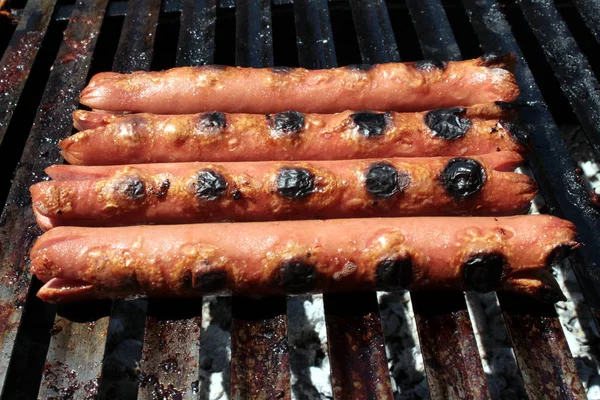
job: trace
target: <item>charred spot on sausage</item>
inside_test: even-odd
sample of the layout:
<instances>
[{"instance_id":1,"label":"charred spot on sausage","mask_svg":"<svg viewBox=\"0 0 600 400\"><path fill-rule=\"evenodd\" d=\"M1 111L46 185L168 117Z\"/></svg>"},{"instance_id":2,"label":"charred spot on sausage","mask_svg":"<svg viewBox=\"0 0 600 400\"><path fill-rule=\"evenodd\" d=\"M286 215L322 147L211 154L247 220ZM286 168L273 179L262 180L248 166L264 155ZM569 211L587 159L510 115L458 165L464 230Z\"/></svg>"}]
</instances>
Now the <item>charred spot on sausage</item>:
<instances>
[{"instance_id":1,"label":"charred spot on sausage","mask_svg":"<svg viewBox=\"0 0 600 400\"><path fill-rule=\"evenodd\" d=\"M453 158L448 163L442 172L441 177L442 184L449 193L455 198L459 200L467 199L481 190L486 181L486 175L483 166L478 162L469 158Z\"/></svg>"},{"instance_id":2,"label":"charred spot on sausage","mask_svg":"<svg viewBox=\"0 0 600 400\"><path fill-rule=\"evenodd\" d=\"M269 122L269 125L273 133L278 134L286 134L284 135L294 134L299 132L303 129L305 121L304 115L302 113L295 111L285 111L273 115L267 114L266 117Z\"/></svg>"},{"instance_id":3,"label":"charred spot on sausage","mask_svg":"<svg viewBox=\"0 0 600 400\"><path fill-rule=\"evenodd\" d=\"M558 263L564 259L572 252L573 248L572 244L561 244L556 247L550 252L546 258L545 264L548 268Z\"/></svg>"},{"instance_id":4,"label":"charred spot on sausage","mask_svg":"<svg viewBox=\"0 0 600 400\"><path fill-rule=\"evenodd\" d=\"M508 111L516 110L517 109L517 105L515 103L502 101L495 101L494 104L503 110Z\"/></svg>"},{"instance_id":5,"label":"charred spot on sausage","mask_svg":"<svg viewBox=\"0 0 600 400\"><path fill-rule=\"evenodd\" d=\"M374 66L374 64L350 64L352 65L347 65L347 67L346 68L352 71L367 71L371 70Z\"/></svg>"},{"instance_id":6,"label":"charred spot on sausage","mask_svg":"<svg viewBox=\"0 0 600 400\"><path fill-rule=\"evenodd\" d=\"M469 118L462 117L460 116L466 112L465 108L456 107L454 108L449 108L433 110L427 113L424 118L425 123L435 136L437 136L443 139L456 139L464 136L473 124Z\"/></svg>"},{"instance_id":7,"label":"charred spot on sausage","mask_svg":"<svg viewBox=\"0 0 600 400\"><path fill-rule=\"evenodd\" d=\"M359 133L363 136L368 138L380 136L384 133L387 127L389 118L391 114L389 113L377 113L369 111L362 111L350 115L350 117L354 123Z\"/></svg>"},{"instance_id":8,"label":"charred spot on sausage","mask_svg":"<svg viewBox=\"0 0 600 400\"><path fill-rule=\"evenodd\" d=\"M278 284L288 293L292 293L292 294L310 291L316 286L317 280L317 272L314 265L301 261L295 260L282 262L279 268L278 279L279 280Z\"/></svg>"},{"instance_id":9,"label":"charred spot on sausage","mask_svg":"<svg viewBox=\"0 0 600 400\"><path fill-rule=\"evenodd\" d=\"M160 198L164 197L167 193L170 186L170 180L168 179L164 179L161 183L156 193L156 197L159 198Z\"/></svg>"},{"instance_id":10,"label":"charred spot on sausage","mask_svg":"<svg viewBox=\"0 0 600 400\"><path fill-rule=\"evenodd\" d=\"M199 290L203 292L216 292L221 290L225 288L227 281L227 275L226 271L222 270L214 270L210 271L198 273L194 282L194 288Z\"/></svg>"},{"instance_id":11,"label":"charred spot on sausage","mask_svg":"<svg viewBox=\"0 0 600 400\"><path fill-rule=\"evenodd\" d=\"M421 60L414 63L414 65L415 69L429 72L437 69L438 70L444 70L445 68L445 64L444 62L440 60L435 59L433 60Z\"/></svg>"},{"instance_id":12,"label":"charred spot on sausage","mask_svg":"<svg viewBox=\"0 0 600 400\"><path fill-rule=\"evenodd\" d=\"M523 145L529 145L529 137L527 133L520 125L512 123L503 120L499 122L509 133L512 138L516 142Z\"/></svg>"},{"instance_id":13,"label":"charred spot on sausage","mask_svg":"<svg viewBox=\"0 0 600 400\"><path fill-rule=\"evenodd\" d=\"M484 254L477 254L470 256L468 260L462 265L462 272L464 284L466 290L472 290L480 292L488 292L497 289L501 281L503 274L506 262L503 256L497 253L486 253Z\"/></svg>"},{"instance_id":14,"label":"charred spot on sausage","mask_svg":"<svg viewBox=\"0 0 600 400\"><path fill-rule=\"evenodd\" d=\"M242 192L238 189L236 189L232 191L232 196L233 200L240 200L242 197Z\"/></svg>"},{"instance_id":15,"label":"charred spot on sausage","mask_svg":"<svg viewBox=\"0 0 600 400\"><path fill-rule=\"evenodd\" d=\"M198 199L205 200L215 200L223 196L227 189L227 183L223 176L215 171L206 169L207 170L200 170L196 175L195 190L195 194Z\"/></svg>"},{"instance_id":16,"label":"charred spot on sausage","mask_svg":"<svg viewBox=\"0 0 600 400\"><path fill-rule=\"evenodd\" d=\"M225 114L220 112L207 112L199 115L198 119L198 123L200 127L203 131L216 132L223 130L226 126L227 123Z\"/></svg>"},{"instance_id":17,"label":"charred spot on sausage","mask_svg":"<svg viewBox=\"0 0 600 400\"><path fill-rule=\"evenodd\" d=\"M133 200L138 200L142 199L145 195L145 185L143 181L137 177L126 177L116 183L116 190L121 193L126 197Z\"/></svg>"},{"instance_id":18,"label":"charred spot on sausage","mask_svg":"<svg viewBox=\"0 0 600 400\"><path fill-rule=\"evenodd\" d=\"M304 168L295 168L285 167L280 169L276 181L278 193L285 198L294 199L304 198L311 194L314 190L314 176L310 171Z\"/></svg>"},{"instance_id":19,"label":"charred spot on sausage","mask_svg":"<svg viewBox=\"0 0 600 400\"><path fill-rule=\"evenodd\" d=\"M391 164L384 162L378 162L369 166L365 175L365 185L368 192L375 197L380 198L385 198L393 195L406 189L410 183L410 176L405 172L399 171Z\"/></svg>"},{"instance_id":20,"label":"charred spot on sausage","mask_svg":"<svg viewBox=\"0 0 600 400\"><path fill-rule=\"evenodd\" d=\"M377 289L392 290L398 290L406 288L411 284L413 278L412 261L409 257L404 257L402 258L386 259L378 263L376 271L376 281Z\"/></svg>"}]
</instances>

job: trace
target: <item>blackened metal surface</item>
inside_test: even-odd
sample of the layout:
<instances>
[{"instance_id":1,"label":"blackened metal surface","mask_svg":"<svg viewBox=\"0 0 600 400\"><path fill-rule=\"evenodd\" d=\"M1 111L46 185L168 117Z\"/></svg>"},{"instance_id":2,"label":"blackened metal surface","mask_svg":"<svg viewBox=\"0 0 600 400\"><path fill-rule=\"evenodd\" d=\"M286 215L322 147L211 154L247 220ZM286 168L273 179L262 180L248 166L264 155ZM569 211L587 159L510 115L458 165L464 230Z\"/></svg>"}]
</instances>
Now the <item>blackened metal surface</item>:
<instances>
[{"instance_id":1,"label":"blackened metal surface","mask_svg":"<svg viewBox=\"0 0 600 400\"><path fill-rule=\"evenodd\" d=\"M0 62L0 143L2 142L12 116L30 72L40 46L49 24L53 10L56 4L56 0L31 0L27 3L20 21Z\"/></svg>"},{"instance_id":2,"label":"blackened metal surface","mask_svg":"<svg viewBox=\"0 0 600 400\"><path fill-rule=\"evenodd\" d=\"M231 352L231 398L236 399L291 399L291 388L287 331L286 297L274 297L257 300L246 298L234 297L232 303ZM270 2L265 0L256 1L238 0L236 6L236 64L243 66L258 67L273 66L272 36Z\"/></svg>"},{"instance_id":3,"label":"blackened metal surface","mask_svg":"<svg viewBox=\"0 0 600 400\"><path fill-rule=\"evenodd\" d=\"M382 328L377 299L374 293L355 293L351 294L332 294L324 296L325 300L324 304L332 375L333 394L335 399L393 399Z\"/></svg>"},{"instance_id":4,"label":"blackened metal surface","mask_svg":"<svg viewBox=\"0 0 600 400\"><path fill-rule=\"evenodd\" d=\"M521 91L520 100L531 105L520 110L520 118L530 135L533 143L533 150L529 156L530 164L550 213L566 218L577 225L579 240L582 244L578 251L585 263L576 263L575 272L598 327L599 322L597 317L600 313L600 243L597 239L600 235L600 211L593 203L589 193L577 171L573 160L547 107L516 41L498 3L493 0L463 0L468 16L485 52L505 52L510 51L517 55L518 61L516 75Z\"/></svg>"},{"instance_id":5,"label":"blackened metal surface","mask_svg":"<svg viewBox=\"0 0 600 400\"><path fill-rule=\"evenodd\" d=\"M215 46L215 29L217 0L184 0L183 8L181 16L181 25L179 34L177 58L177 66L196 66L213 63L213 58Z\"/></svg>"},{"instance_id":6,"label":"blackened metal surface","mask_svg":"<svg viewBox=\"0 0 600 400\"><path fill-rule=\"evenodd\" d=\"M323 295L334 398L339 399L392 399L391 385L377 300L375 292L366 294L336 295ZM312 1L303 3L304 7L313 8L298 15L299 10L295 7L298 46L301 67L333 68L337 65L328 12L318 11L323 7L322 3ZM306 53L321 59L316 60L303 57L300 42L309 48ZM318 30L313 30L311 35L306 29L298 28L302 25L322 27ZM356 309L357 313L346 315L345 311ZM388 45L381 49L389 49Z\"/></svg>"},{"instance_id":7,"label":"blackened metal surface","mask_svg":"<svg viewBox=\"0 0 600 400\"><path fill-rule=\"evenodd\" d=\"M552 1L548 0L518 0L524 15L538 40L551 67L582 126L590 144L597 158L600 158L600 115L598 111L600 107L600 85L593 72L586 58L581 52L576 42Z\"/></svg>"},{"instance_id":8,"label":"blackened metal surface","mask_svg":"<svg viewBox=\"0 0 600 400\"><path fill-rule=\"evenodd\" d=\"M40 232L36 225L31 209L28 189L30 185L40 180L46 167L61 160L60 153L56 145L57 141L69 135L72 127L71 113L77 105L79 93L85 82L97 36L103 17L107 0L96 0L85 2L81 1L77 3L72 19L64 33L64 38L51 71L41 103L14 177L7 201L0 220L0 237L2 260L0 271L4 284L0 286L0 310L5 310L2 314L2 328L0 334L0 390L4 385L9 361L31 278L26 265L31 244Z\"/></svg>"},{"instance_id":9,"label":"blackened metal surface","mask_svg":"<svg viewBox=\"0 0 600 400\"><path fill-rule=\"evenodd\" d=\"M162 299L149 302L146 330L139 370L139 376L140 386L138 399L165 398L178 399L192 399L198 395L201 320L202 310L202 299L181 299L174 300Z\"/></svg>"},{"instance_id":10,"label":"blackened metal surface","mask_svg":"<svg viewBox=\"0 0 600 400\"><path fill-rule=\"evenodd\" d=\"M449 395L459 398L489 398L490 396L484 371L477 350L473 328L469 316L466 302L462 293L433 292L425 294L413 293L411 297L423 354L431 398L444 399ZM420 42L423 55L426 59L459 60L461 56L447 17L439 0L428 1L406 0ZM441 338L453 338L453 343L459 343L464 347L457 347L457 351L452 351ZM452 306L446 309L439 308L439 303ZM435 297L436 302L429 301Z\"/></svg>"},{"instance_id":11,"label":"blackened metal surface","mask_svg":"<svg viewBox=\"0 0 600 400\"><path fill-rule=\"evenodd\" d=\"M106 341L106 345L100 385L100 398L133 398L137 392L138 384L136 373L137 364L141 357L142 344L145 322L145 314L148 306L145 298L131 301L115 300L112 306ZM152 59L161 0L131 0L129 4L112 68L116 72L126 73L138 70L148 70Z\"/></svg>"},{"instance_id":12,"label":"blackened metal surface","mask_svg":"<svg viewBox=\"0 0 600 400\"><path fill-rule=\"evenodd\" d=\"M273 65L272 29L271 24L271 8L269 0L236 0L236 64L241 66L254 67L265 67Z\"/></svg>"},{"instance_id":13,"label":"blackened metal surface","mask_svg":"<svg viewBox=\"0 0 600 400\"><path fill-rule=\"evenodd\" d=\"M294 0L294 9L297 44L299 60L299 65L306 68L317 69L322 69L332 65L337 65L334 46L329 14L329 8L326 0ZM316 46L317 40L321 40L320 45Z\"/></svg>"},{"instance_id":14,"label":"blackened metal surface","mask_svg":"<svg viewBox=\"0 0 600 400\"><path fill-rule=\"evenodd\" d=\"M364 1L360 0L350 0L351 9L356 30L360 52L363 62L369 64L400 61L398 50L385 1L381 0Z\"/></svg>"},{"instance_id":15,"label":"blackened metal surface","mask_svg":"<svg viewBox=\"0 0 600 400\"><path fill-rule=\"evenodd\" d=\"M459 48L440 0L425 1L419 0L406 0L407 5L417 34L424 58L435 60L460 60L461 56Z\"/></svg>"},{"instance_id":16,"label":"blackened metal surface","mask_svg":"<svg viewBox=\"0 0 600 400\"><path fill-rule=\"evenodd\" d=\"M576 365L563 333L561 325L553 306L540 304L535 300L508 293L499 293L498 297L503 311L504 320L509 330L516 358L523 377L525 388L530 399L586 399L586 394L580 379Z\"/></svg>"},{"instance_id":17,"label":"blackened metal surface","mask_svg":"<svg viewBox=\"0 0 600 400\"><path fill-rule=\"evenodd\" d=\"M439 293L417 292L411 294L419 338L431 397L435 399L487 399L491 398L487 385L487 381L483 371L472 327L462 294L446 295L440 298Z\"/></svg>"},{"instance_id":18,"label":"blackened metal surface","mask_svg":"<svg viewBox=\"0 0 600 400\"><path fill-rule=\"evenodd\" d=\"M288 343L287 332L286 301L284 297L269 298L257 300L253 299L234 297L232 307L232 325L231 344L232 348L231 381L231 399L261 399L270 400L291 398Z\"/></svg>"},{"instance_id":19,"label":"blackened metal surface","mask_svg":"<svg viewBox=\"0 0 600 400\"><path fill-rule=\"evenodd\" d=\"M138 399L159 398L181 398L190 399L198 397L198 389L199 385L200 329L202 317L202 298L194 299L150 299L148 307L148 317L146 321L142 355L139 373L140 387ZM183 7L178 43L177 66L200 65L213 62L215 40L216 0L185 0Z\"/></svg>"},{"instance_id":20,"label":"blackened metal surface","mask_svg":"<svg viewBox=\"0 0 600 400\"><path fill-rule=\"evenodd\" d=\"M591 32L598 43L600 43L600 3L596 1L592 0L572 0L572 3L575 5L579 12L586 25Z\"/></svg>"}]
</instances>

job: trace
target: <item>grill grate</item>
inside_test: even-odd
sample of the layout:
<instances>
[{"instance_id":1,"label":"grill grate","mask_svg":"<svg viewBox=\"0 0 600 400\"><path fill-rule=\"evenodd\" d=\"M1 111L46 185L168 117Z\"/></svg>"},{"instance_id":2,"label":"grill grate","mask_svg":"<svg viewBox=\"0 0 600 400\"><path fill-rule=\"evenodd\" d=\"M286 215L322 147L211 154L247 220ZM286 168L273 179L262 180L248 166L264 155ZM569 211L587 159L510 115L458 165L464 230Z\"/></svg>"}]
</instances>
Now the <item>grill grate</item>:
<instances>
[{"instance_id":1,"label":"grill grate","mask_svg":"<svg viewBox=\"0 0 600 400\"><path fill-rule=\"evenodd\" d=\"M45 167L61 160L55 143L72 132L70 114L89 73L108 61L92 58L99 33L109 30L108 19L124 17L112 70L123 72L152 68L158 22L166 15L176 15L180 27L175 59L178 66L207 64L219 58L241 65L258 67L275 65L272 21L278 6L293 10L299 66L321 69L337 65L336 47L348 46L349 26L337 38L330 22L330 8L346 7L346 1L308 0L270 0L169 0L89 1L70 4L49 0L30 0L14 14L21 18L0 63L0 157L15 150L18 108L37 106L25 103L26 83L52 19L68 22L8 195L0 222L1 263L0 310L0 390L3 398L124 398L206 398L199 388L202 300L142 300L103 302L59 307L42 303L34 295L40 284L28 274L26 262L30 245L39 232L30 209L28 186L41 178ZM513 51L520 59L517 75L522 91L522 119L535 141L529 165L539 183L548 211L576 222L584 245L572 262L597 325L600 317L600 275L598 271L600 216L573 165L572 160L498 3L493 0L463 0L444 3L449 8L464 7L484 51ZM411 295L431 396L435 398L491 398L464 296L456 293L416 293ZM376 294L323 295L334 399L393 398ZM232 322L231 398L291 398L287 298L256 300L234 297L231 302ZM529 398L586 398L555 309L509 294L497 295ZM600 133L594 112L598 107L597 80L552 2L517 1L522 10L595 150ZM404 6L377 1L349 0L360 55L364 63L398 61L404 48L398 48L387 7ZM405 0L424 58L461 59L461 52L440 0ZM573 0L593 35L598 38L596 5L590 0ZM219 37L219 22L234 15L228 8L235 8L235 49L228 60L227 38ZM108 57L96 49L98 59Z\"/></svg>"}]
</instances>

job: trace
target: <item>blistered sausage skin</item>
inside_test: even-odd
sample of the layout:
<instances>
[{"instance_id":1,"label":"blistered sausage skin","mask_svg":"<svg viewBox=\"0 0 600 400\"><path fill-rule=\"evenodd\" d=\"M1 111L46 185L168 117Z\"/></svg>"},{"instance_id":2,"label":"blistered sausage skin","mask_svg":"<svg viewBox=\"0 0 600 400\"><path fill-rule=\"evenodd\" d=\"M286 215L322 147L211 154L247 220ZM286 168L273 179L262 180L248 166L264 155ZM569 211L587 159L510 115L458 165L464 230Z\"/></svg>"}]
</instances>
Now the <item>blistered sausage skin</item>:
<instances>
[{"instance_id":1,"label":"blistered sausage skin","mask_svg":"<svg viewBox=\"0 0 600 400\"><path fill-rule=\"evenodd\" d=\"M467 108L442 109L419 113L348 111L336 114L305 114L295 111L263 115L257 114L228 114L217 112L181 115L134 114L120 115L79 111L74 112L74 120L81 126L88 128L60 142L63 157L70 163L76 165L108 165L165 162L209 161L218 162L288 160L328 160L357 158L451 156L481 154L499 151L515 151L523 153L527 147L527 136L519 127L510 122L498 118L486 119L491 114L511 118L513 112L504 105L489 104Z\"/></svg>"},{"instance_id":2,"label":"blistered sausage skin","mask_svg":"<svg viewBox=\"0 0 600 400\"><path fill-rule=\"evenodd\" d=\"M263 113L290 110L317 113L332 113L355 109L360 110L420 111L447 107L466 106L497 101L511 102L517 98L519 90L512 71L516 62L513 54L502 55L487 55L473 60L444 62L427 60L418 62L378 64L370 66L349 66L324 70L310 70L299 68L254 68L214 66L176 68L159 72L136 72L129 74L107 72L96 74L81 94L79 102L93 109L120 112L144 112L160 114L185 114L216 110L227 112Z\"/></svg>"},{"instance_id":3,"label":"blistered sausage skin","mask_svg":"<svg viewBox=\"0 0 600 400\"><path fill-rule=\"evenodd\" d=\"M371 159L318 162L275 162L211 164L207 163L146 164L127 166L84 167L61 165L48 168L47 173L58 180L39 182L31 187L32 206L42 229L60 225L84 225L99 226L152 223L161 224L219 221L263 221L281 219L386 217L413 215L506 215L527 211L536 191L536 185L529 177L512 171L524 160L518 153L500 152L480 156L448 158Z\"/></svg>"},{"instance_id":4,"label":"blistered sausage skin","mask_svg":"<svg viewBox=\"0 0 600 400\"><path fill-rule=\"evenodd\" d=\"M31 251L31 271L46 284L37 294L42 300L60 303L86 298L115 298L139 295L160 296L198 296L220 292L257 296L293 293L407 289L412 290L473 290L477 291L506 290L531 295L550 302L562 300L562 293L547 269L551 263L576 246L574 226L570 222L546 215L506 217L436 217L267 222L259 223L229 223L186 225L155 225L106 228L60 227L48 231L38 239Z\"/></svg>"}]
</instances>

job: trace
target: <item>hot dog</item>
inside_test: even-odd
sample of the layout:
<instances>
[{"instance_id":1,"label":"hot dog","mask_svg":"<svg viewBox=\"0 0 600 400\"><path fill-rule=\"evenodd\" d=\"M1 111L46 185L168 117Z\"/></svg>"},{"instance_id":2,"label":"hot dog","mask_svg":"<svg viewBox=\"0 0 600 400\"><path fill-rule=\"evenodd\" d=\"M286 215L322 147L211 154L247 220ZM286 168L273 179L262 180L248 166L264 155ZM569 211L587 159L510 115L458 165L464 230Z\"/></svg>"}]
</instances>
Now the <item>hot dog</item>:
<instances>
[{"instance_id":1,"label":"hot dog","mask_svg":"<svg viewBox=\"0 0 600 400\"><path fill-rule=\"evenodd\" d=\"M76 125L86 129L60 142L63 156L69 163L79 165L106 165L163 162L217 161L323 160L356 158L450 156L482 154L498 151L510 151L525 152L527 143L527 135L515 125L500 118L514 119L514 111L509 106L493 103L466 108L458 107L419 113L348 111L336 114L305 114L295 111L263 115L255 114L227 114L219 112L179 115L132 114L120 115L77 110L74 114Z\"/></svg>"},{"instance_id":2,"label":"hot dog","mask_svg":"<svg viewBox=\"0 0 600 400\"><path fill-rule=\"evenodd\" d=\"M307 221L286 221L255 223L227 223L167 226L136 226L105 228L59 227L46 232L37 241L31 251L31 271L45 283L37 295L44 300L57 303L95 297L118 298L138 295L161 296L196 296L220 292L257 296L290 293L409 289L414 290L442 289L487 291L506 290L528 294L553 303L564 298L546 267L576 245L574 224L551 216L536 215L509 217L436 217Z\"/></svg>"},{"instance_id":3,"label":"hot dog","mask_svg":"<svg viewBox=\"0 0 600 400\"><path fill-rule=\"evenodd\" d=\"M87 225L98 226L149 223L165 224L216 221L260 221L282 219L385 217L412 215L504 215L527 211L536 191L536 185L528 176L512 172L524 159L514 152L499 152L473 157L346 160L340 161L229 163L217 164L197 163L147 164L124 166L85 167L58 165L48 168L47 173L56 180L39 182L31 187L33 209L42 228L47 229L59 225Z\"/></svg>"},{"instance_id":4,"label":"hot dog","mask_svg":"<svg viewBox=\"0 0 600 400\"><path fill-rule=\"evenodd\" d=\"M214 66L176 68L160 72L138 72L127 74L108 72L96 74L80 95L81 103L93 109L122 112L145 112L161 114L195 113L216 110L223 112L272 113L293 110L316 113L330 113L352 110L420 111L441 108L472 105L497 101L513 102L520 93L512 71L516 58L511 54L500 56L492 54L471 60L442 62L429 60L417 62L380 64L368 66L352 66L323 70L310 70L299 68L251 68Z\"/></svg>"}]
</instances>

